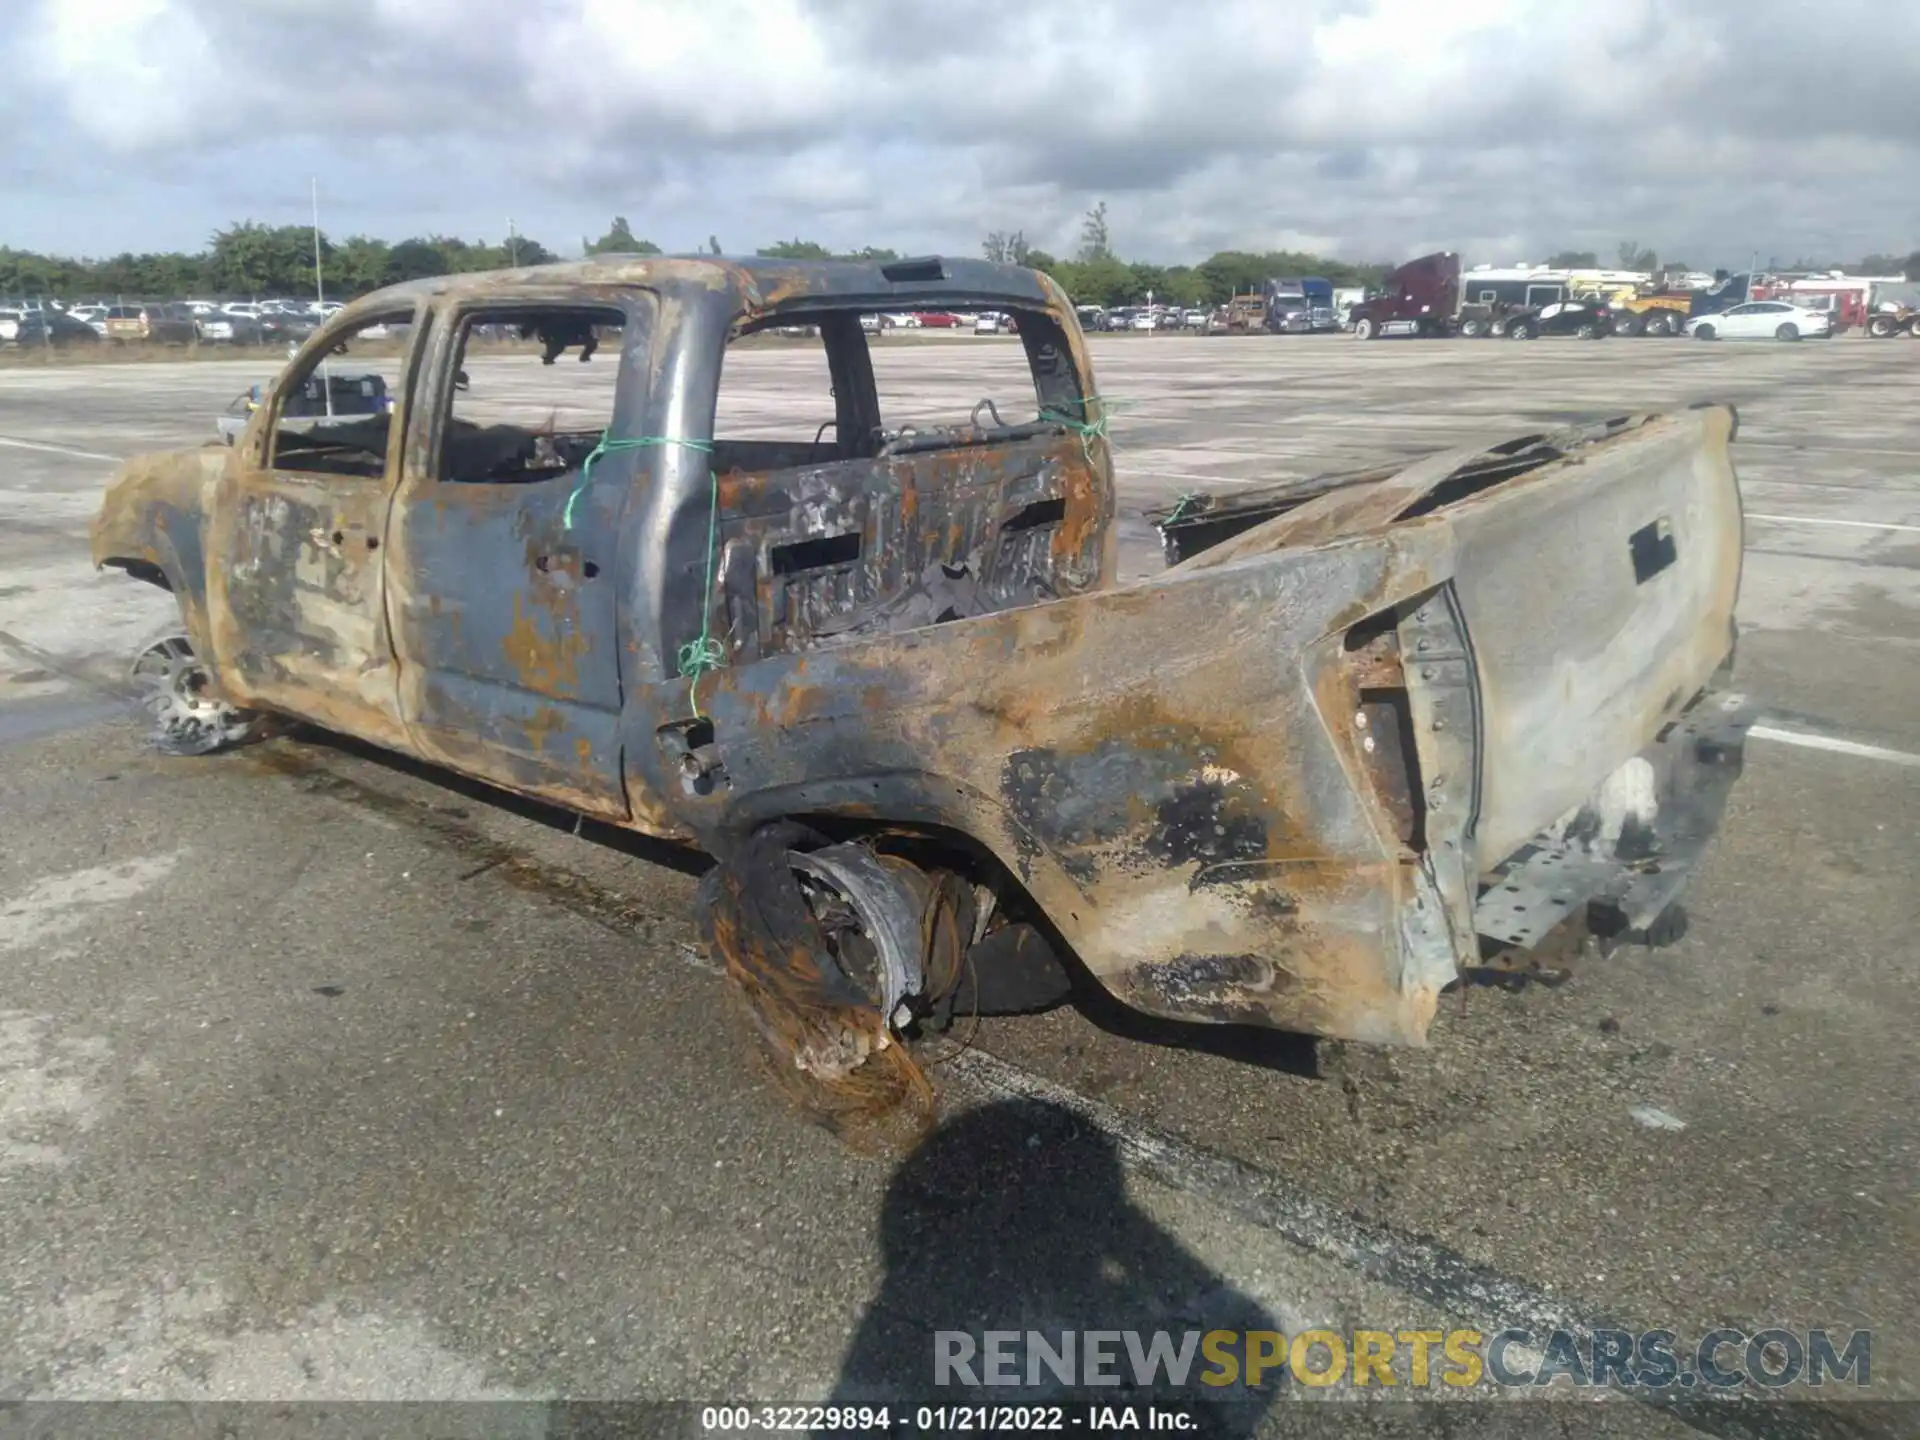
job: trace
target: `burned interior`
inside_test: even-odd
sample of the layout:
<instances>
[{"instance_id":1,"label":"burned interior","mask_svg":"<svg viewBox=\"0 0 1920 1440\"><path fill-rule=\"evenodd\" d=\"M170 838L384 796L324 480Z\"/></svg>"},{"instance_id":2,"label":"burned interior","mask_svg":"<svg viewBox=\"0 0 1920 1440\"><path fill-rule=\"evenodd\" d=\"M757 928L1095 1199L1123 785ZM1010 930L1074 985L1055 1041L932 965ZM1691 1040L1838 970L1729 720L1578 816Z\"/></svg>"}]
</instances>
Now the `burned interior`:
<instances>
[{"instance_id":1,"label":"burned interior","mask_svg":"<svg viewBox=\"0 0 1920 1440\"><path fill-rule=\"evenodd\" d=\"M882 411L864 314L877 313L869 306L785 310L734 326L728 350L759 334L798 334L802 345L819 348L822 416L809 434L769 438L727 425L725 372L710 459L717 482L717 554L729 657L735 662L884 631L908 629L1083 592L1098 582L1109 506L1086 437L1099 412L1081 386L1059 318L1036 308L1019 312L1019 330L1027 375L1025 393L982 396L967 415L909 420Z\"/></svg>"}]
</instances>

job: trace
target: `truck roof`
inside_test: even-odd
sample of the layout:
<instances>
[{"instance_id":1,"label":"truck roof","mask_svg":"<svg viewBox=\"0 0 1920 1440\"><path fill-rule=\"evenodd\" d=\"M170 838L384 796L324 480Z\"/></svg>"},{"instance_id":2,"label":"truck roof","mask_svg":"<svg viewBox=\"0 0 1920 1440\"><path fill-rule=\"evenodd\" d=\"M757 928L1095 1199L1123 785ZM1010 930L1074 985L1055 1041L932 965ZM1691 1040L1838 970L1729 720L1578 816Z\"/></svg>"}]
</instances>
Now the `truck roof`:
<instances>
[{"instance_id":1,"label":"truck roof","mask_svg":"<svg viewBox=\"0 0 1920 1440\"><path fill-rule=\"evenodd\" d=\"M817 261L701 255L667 256L605 254L537 266L432 277L393 285L361 298L354 308L432 296L479 297L523 287L603 287L735 289L745 296L749 313L840 307L868 302L887 308L1011 306L1066 307L1064 292L1040 272L1017 266L966 258L932 256L886 261Z\"/></svg>"}]
</instances>

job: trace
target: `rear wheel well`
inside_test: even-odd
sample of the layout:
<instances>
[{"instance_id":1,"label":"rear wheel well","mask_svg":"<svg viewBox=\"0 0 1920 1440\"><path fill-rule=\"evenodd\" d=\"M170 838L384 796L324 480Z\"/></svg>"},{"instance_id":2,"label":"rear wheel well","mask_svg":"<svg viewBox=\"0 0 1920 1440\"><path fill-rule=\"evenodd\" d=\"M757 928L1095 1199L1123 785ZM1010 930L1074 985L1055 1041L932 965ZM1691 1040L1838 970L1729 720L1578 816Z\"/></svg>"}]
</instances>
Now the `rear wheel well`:
<instances>
[{"instance_id":1,"label":"rear wheel well","mask_svg":"<svg viewBox=\"0 0 1920 1440\"><path fill-rule=\"evenodd\" d=\"M781 821L800 824L833 844L863 843L878 851L910 862L924 872L951 871L970 885L991 891L995 923L1024 923L1039 930L1068 972L1088 982L1083 962L1023 879L984 843L962 829L925 822L895 822L833 811L802 811L779 817Z\"/></svg>"}]
</instances>

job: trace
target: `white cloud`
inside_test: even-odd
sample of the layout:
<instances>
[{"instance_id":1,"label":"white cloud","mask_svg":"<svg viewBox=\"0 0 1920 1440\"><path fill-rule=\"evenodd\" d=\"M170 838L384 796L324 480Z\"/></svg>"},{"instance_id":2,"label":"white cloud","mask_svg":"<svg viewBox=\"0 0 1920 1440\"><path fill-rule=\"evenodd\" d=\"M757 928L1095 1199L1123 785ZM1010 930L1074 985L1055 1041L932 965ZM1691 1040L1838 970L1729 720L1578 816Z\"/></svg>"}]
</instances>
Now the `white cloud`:
<instances>
[{"instance_id":1,"label":"white cloud","mask_svg":"<svg viewBox=\"0 0 1920 1440\"><path fill-rule=\"evenodd\" d=\"M438 228L493 235L506 212L555 246L621 212L664 245L695 246L716 230L738 249L796 234L831 244L973 249L984 229L1019 227L1049 247L1071 246L1081 210L1104 197L1124 252L1174 260L1222 246L1316 245L1386 259L1438 242L1497 260L1566 245L1605 249L1628 235L1701 263L1749 252L1838 256L1920 244L1920 133L1910 120L1920 85L1920 9L1905 0L1828 0L1815 19L1795 0L1188 0L1091 0L1072 6L985 0L410 0L42 0L11 41L0 18L0 58L40 99L29 143L0 161L7 188L44 197L21 211L35 241L86 252L192 243L226 220L298 199L308 165L352 211L350 228L394 235ZM61 197L76 175L127 198L111 210Z\"/></svg>"},{"instance_id":2,"label":"white cloud","mask_svg":"<svg viewBox=\"0 0 1920 1440\"><path fill-rule=\"evenodd\" d=\"M195 17L164 0L63 0L43 7L32 53L42 76L63 87L74 125L114 152L136 153L192 139L195 96L185 77L206 73L213 54L208 36Z\"/></svg>"}]
</instances>

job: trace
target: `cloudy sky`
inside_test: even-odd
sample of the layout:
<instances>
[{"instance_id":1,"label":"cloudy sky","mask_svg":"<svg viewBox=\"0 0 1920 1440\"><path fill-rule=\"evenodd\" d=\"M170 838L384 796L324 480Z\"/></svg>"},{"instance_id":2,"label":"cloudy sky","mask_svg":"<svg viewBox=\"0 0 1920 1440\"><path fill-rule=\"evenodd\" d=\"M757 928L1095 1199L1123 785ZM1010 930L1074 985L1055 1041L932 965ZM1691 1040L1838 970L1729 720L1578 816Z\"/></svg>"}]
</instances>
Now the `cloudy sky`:
<instances>
[{"instance_id":1,"label":"cloudy sky","mask_svg":"<svg viewBox=\"0 0 1920 1440\"><path fill-rule=\"evenodd\" d=\"M1071 252L1083 210L1104 199L1121 254L1171 263L1230 248L1290 247L1379 260L1455 247L1471 262L1526 260L1567 245L1611 254L1624 237L1700 266L1920 248L1920 4L1913 0L987 0L0 0L0 244L81 254L196 247L230 220L303 221L316 175L329 234L502 236L507 221L566 254L618 213L667 250L697 248L715 233L731 252L798 235L839 248L975 251L986 230L1019 228L1046 249Z\"/></svg>"}]
</instances>

